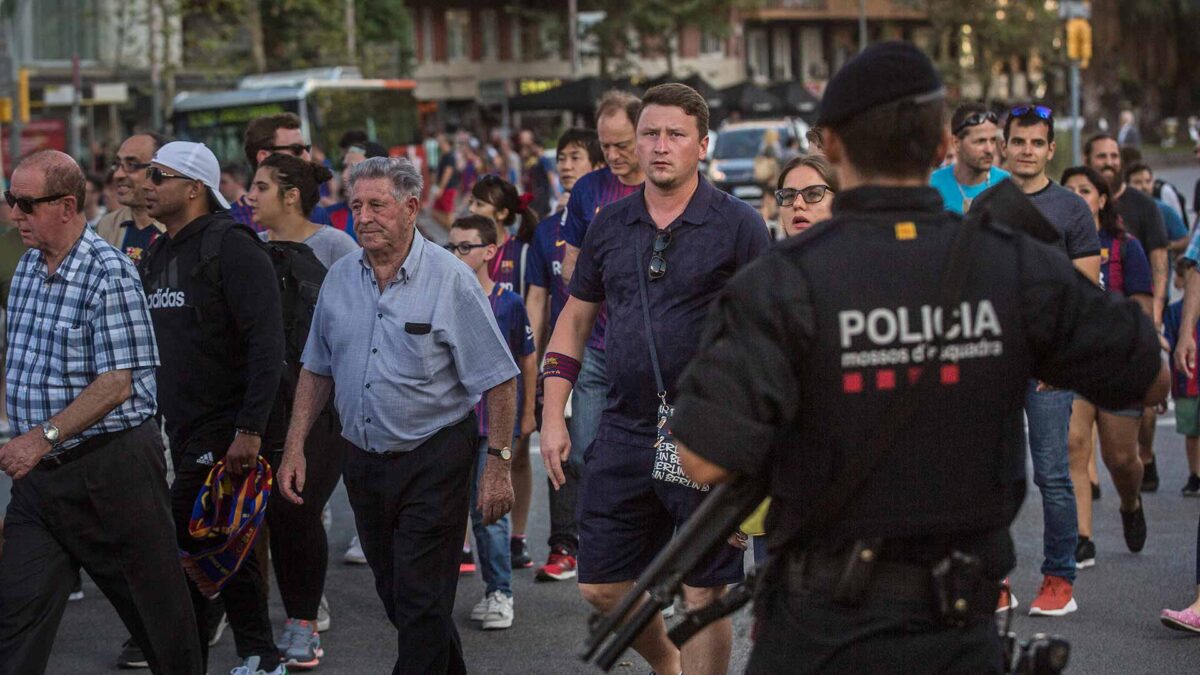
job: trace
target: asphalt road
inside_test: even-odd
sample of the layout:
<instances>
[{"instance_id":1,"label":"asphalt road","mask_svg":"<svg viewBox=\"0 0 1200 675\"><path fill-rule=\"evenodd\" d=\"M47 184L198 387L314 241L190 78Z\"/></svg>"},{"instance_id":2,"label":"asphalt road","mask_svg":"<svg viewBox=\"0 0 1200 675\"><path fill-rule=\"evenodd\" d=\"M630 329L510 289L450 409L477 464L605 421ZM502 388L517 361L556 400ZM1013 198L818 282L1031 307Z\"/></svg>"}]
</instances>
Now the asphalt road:
<instances>
[{"instance_id":1,"label":"asphalt road","mask_svg":"<svg viewBox=\"0 0 1200 675\"><path fill-rule=\"evenodd\" d=\"M1061 634L1072 642L1071 673L1106 674L1186 672L1200 667L1200 639L1164 629L1157 619L1162 607L1180 608L1195 599L1195 548L1200 499L1185 499L1178 494L1186 475L1182 442L1169 415L1159 422L1157 446L1162 488L1145 497L1149 534L1147 546L1139 555L1130 554L1124 548L1115 492L1104 468L1100 469L1104 496L1096 508L1094 537L1098 548L1097 567L1081 572L1075 588L1080 611L1059 619L1030 618L1023 614L1040 584L1042 514L1040 496L1033 486L1013 530L1020 563L1012 575L1013 588L1022 605L1012 628L1023 637L1042 632ZM535 583L531 569L514 573L516 621L511 630L483 633L466 618L483 591L478 575L461 578L456 613L470 671L482 673L545 673L582 671L575 655L583 637L588 612L573 582ZM367 567L343 565L339 559L353 532L352 516L341 487L333 498L334 519L327 593L332 605L333 626L322 638L326 656L318 671L330 675L389 672L395 657L395 633L386 620ZM58 634L48 672L54 674L111 672L126 634L115 612L90 580L84 580L85 599L69 604ZM543 559L547 551L546 489L539 461L534 460L536 476L530 535L535 558ZM746 611L736 616L734 657L731 672L742 672L750 649ZM210 673L222 673L237 664L231 635L227 635L211 653ZM1189 194L1199 172L1192 169L1162 171L1163 175ZM631 653L613 671L621 673L648 673L646 663ZM272 591L272 614L278 628L285 618L276 592ZM9 482L0 474L0 508L8 503Z\"/></svg>"}]
</instances>

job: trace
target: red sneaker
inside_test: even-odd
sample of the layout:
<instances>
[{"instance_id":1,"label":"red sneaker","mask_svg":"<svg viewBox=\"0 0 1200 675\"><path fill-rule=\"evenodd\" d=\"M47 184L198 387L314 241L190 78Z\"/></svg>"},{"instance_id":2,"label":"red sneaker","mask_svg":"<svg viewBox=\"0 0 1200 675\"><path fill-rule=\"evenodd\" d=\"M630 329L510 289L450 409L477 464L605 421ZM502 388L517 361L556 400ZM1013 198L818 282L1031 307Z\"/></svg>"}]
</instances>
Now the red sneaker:
<instances>
[{"instance_id":1,"label":"red sneaker","mask_svg":"<svg viewBox=\"0 0 1200 675\"><path fill-rule=\"evenodd\" d=\"M1073 597L1073 585L1068 581L1061 577L1046 575L1037 597L1031 605L1029 613L1030 616L1063 616L1077 610L1077 604Z\"/></svg>"},{"instance_id":2,"label":"red sneaker","mask_svg":"<svg viewBox=\"0 0 1200 675\"><path fill-rule=\"evenodd\" d=\"M1017 600L1011 591L1009 579L1005 578L1002 584L997 606L995 613L1000 614L1017 608L1019 604Z\"/></svg>"},{"instance_id":3,"label":"red sneaker","mask_svg":"<svg viewBox=\"0 0 1200 675\"><path fill-rule=\"evenodd\" d=\"M535 573L538 581L559 581L576 577L577 565L575 557L562 547L555 547L548 556L548 561Z\"/></svg>"}]
</instances>

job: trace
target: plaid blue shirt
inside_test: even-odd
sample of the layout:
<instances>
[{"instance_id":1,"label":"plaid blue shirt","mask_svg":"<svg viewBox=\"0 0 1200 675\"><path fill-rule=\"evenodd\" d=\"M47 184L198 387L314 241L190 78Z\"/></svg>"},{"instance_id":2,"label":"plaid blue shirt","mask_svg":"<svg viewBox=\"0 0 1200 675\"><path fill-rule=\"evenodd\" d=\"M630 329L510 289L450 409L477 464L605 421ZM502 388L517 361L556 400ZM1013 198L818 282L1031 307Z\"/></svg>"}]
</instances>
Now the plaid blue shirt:
<instances>
[{"instance_id":1,"label":"plaid blue shirt","mask_svg":"<svg viewBox=\"0 0 1200 675\"><path fill-rule=\"evenodd\" d=\"M157 347L141 281L131 260L88 228L52 275L48 277L43 253L32 248L23 255L15 273L8 301L7 412L16 433L23 433L51 418L72 403L99 375L112 370L131 370L132 395L95 425L62 443L64 450L94 435L128 429L141 423L156 413L155 369L159 364Z\"/></svg>"}]
</instances>

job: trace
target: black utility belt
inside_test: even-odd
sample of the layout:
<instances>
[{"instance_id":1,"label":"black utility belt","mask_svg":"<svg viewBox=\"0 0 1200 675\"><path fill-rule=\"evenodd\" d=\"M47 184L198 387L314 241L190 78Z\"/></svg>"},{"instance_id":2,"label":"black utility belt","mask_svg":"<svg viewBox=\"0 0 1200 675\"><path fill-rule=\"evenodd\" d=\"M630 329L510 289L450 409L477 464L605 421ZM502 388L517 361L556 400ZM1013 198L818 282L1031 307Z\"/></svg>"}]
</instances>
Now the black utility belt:
<instances>
[{"instance_id":1,"label":"black utility belt","mask_svg":"<svg viewBox=\"0 0 1200 675\"><path fill-rule=\"evenodd\" d=\"M929 606L944 623L953 626L965 625L971 618L994 615L1000 588L999 583L983 577L979 560L973 556L956 551L932 566L878 559L881 541L857 541L848 552L835 554L809 553L789 557L784 574L789 591L818 593L830 597L837 603L851 608L876 601L893 602Z\"/></svg>"},{"instance_id":2,"label":"black utility belt","mask_svg":"<svg viewBox=\"0 0 1200 675\"><path fill-rule=\"evenodd\" d=\"M137 428L133 427L119 431L103 433L88 438L70 448L55 454L43 456L34 469L52 470L82 458L103 447L125 433Z\"/></svg>"}]
</instances>

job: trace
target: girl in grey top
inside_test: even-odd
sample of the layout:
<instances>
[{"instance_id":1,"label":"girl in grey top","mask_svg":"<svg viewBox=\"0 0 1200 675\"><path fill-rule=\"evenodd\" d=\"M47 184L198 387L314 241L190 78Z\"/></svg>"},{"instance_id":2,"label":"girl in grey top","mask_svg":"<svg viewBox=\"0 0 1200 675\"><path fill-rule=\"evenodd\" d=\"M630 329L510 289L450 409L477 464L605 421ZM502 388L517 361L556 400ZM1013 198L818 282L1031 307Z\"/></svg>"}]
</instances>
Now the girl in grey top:
<instances>
[{"instance_id":1,"label":"girl in grey top","mask_svg":"<svg viewBox=\"0 0 1200 675\"><path fill-rule=\"evenodd\" d=\"M359 250L358 246L348 234L335 228L310 222L309 217L319 198L319 185L333 177L331 171L322 165L287 155L277 154L270 156L261 163L248 193L247 200L252 207L255 221L266 229L259 236L265 241L288 241L304 243L310 247L318 259L328 268L341 257Z\"/></svg>"}]
</instances>

